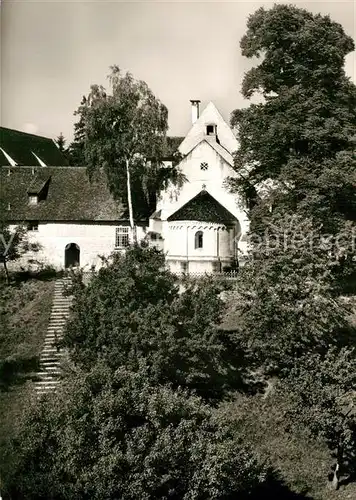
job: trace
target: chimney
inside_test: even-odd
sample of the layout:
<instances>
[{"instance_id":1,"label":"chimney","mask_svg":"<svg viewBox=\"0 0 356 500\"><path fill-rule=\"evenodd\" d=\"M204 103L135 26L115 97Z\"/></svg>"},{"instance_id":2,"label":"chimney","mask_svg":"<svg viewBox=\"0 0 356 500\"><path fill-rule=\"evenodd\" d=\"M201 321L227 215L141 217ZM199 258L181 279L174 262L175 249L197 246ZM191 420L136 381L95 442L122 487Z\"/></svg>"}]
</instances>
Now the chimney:
<instances>
[{"instance_id":1,"label":"chimney","mask_svg":"<svg viewBox=\"0 0 356 500\"><path fill-rule=\"evenodd\" d=\"M199 117L199 105L201 101L199 100L190 100L191 104L192 116L192 124L194 124L197 120Z\"/></svg>"}]
</instances>

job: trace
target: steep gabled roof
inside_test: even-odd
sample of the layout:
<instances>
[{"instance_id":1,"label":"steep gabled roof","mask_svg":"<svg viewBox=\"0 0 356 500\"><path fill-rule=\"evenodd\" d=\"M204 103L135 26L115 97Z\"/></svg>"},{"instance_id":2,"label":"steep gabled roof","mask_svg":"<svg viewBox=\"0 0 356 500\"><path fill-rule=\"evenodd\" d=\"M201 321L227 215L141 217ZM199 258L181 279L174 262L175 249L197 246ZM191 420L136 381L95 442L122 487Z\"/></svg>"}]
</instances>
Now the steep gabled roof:
<instances>
[{"instance_id":1,"label":"steep gabled roof","mask_svg":"<svg viewBox=\"0 0 356 500\"><path fill-rule=\"evenodd\" d=\"M0 148L19 165L34 166L41 166L41 161L47 166L64 166L69 164L52 139L31 134L3 127L0 127ZM11 165L11 163L4 153L0 149L0 166Z\"/></svg>"},{"instance_id":2,"label":"steep gabled roof","mask_svg":"<svg viewBox=\"0 0 356 500\"><path fill-rule=\"evenodd\" d=\"M47 221L111 221L123 220L127 218L127 211L124 206L114 201L103 177L94 182L90 182L86 173L86 169L82 167L18 167L1 167L0 172L0 184L1 196L5 207L9 208L5 214L7 221L19 222L28 220ZM34 205L29 204L29 191L41 192L38 203Z\"/></svg>"},{"instance_id":3,"label":"steep gabled roof","mask_svg":"<svg viewBox=\"0 0 356 500\"><path fill-rule=\"evenodd\" d=\"M192 126L185 138L179 146L179 150L184 156L203 140L206 138L206 126L209 124L215 124L217 127L217 133L221 146L231 154L233 154L238 148L238 142L231 129L213 103L210 101L203 111L200 116Z\"/></svg>"},{"instance_id":4,"label":"steep gabled roof","mask_svg":"<svg viewBox=\"0 0 356 500\"><path fill-rule=\"evenodd\" d=\"M168 217L167 221L191 220L205 222L221 223L228 222L232 222L237 220L235 216L230 212L205 190L203 190L190 200L174 213Z\"/></svg>"}]
</instances>

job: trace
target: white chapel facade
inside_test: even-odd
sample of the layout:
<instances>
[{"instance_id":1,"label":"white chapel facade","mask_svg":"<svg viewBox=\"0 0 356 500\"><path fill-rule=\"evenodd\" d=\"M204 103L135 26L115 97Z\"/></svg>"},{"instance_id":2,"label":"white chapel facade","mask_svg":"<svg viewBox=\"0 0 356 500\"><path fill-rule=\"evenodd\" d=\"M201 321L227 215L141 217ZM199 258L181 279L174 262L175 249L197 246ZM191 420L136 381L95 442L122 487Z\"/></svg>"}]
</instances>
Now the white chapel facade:
<instances>
[{"instance_id":1,"label":"white chapel facade","mask_svg":"<svg viewBox=\"0 0 356 500\"><path fill-rule=\"evenodd\" d=\"M192 109L192 127L180 145L179 151L183 158L178 166L187 179L180 190L173 185L161 193L155 213L150 217L149 229L152 234L158 234L170 268L173 272L198 273L223 271L235 267L246 251L243 241L248 229L247 216L235 194L231 193L226 183L228 178L236 176L233 166L233 153L238 149L238 143L231 129L226 123L214 104L211 101L199 116L199 101L191 101Z\"/></svg>"}]
</instances>

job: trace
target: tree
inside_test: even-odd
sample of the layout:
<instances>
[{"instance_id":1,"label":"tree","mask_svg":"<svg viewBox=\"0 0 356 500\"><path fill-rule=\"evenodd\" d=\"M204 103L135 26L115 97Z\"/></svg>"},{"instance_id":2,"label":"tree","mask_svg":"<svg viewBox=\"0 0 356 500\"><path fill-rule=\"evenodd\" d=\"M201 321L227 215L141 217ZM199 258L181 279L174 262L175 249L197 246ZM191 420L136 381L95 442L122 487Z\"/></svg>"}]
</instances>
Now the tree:
<instances>
[{"instance_id":1,"label":"tree","mask_svg":"<svg viewBox=\"0 0 356 500\"><path fill-rule=\"evenodd\" d=\"M78 293L73 313L65 332L64 345L69 348L71 360L80 368L87 371L100 360L104 362L113 370L125 366L133 371L139 371L143 363L147 369L147 374L152 384L171 383L174 388L184 387L209 400L221 398L224 393L240 384L240 367L227 348L225 341L217 327L224 310L224 306L213 283L206 280L202 284L192 283L179 295L177 281L165 267L164 254L154 249L136 247L130 249L123 255L115 255L112 264L100 270L97 277L93 277L89 285Z\"/></svg>"},{"instance_id":2,"label":"tree","mask_svg":"<svg viewBox=\"0 0 356 500\"><path fill-rule=\"evenodd\" d=\"M7 284L9 284L9 279L8 262L17 260L24 253L31 248L36 249L36 245L29 245L27 238L27 231L23 225L19 225L13 228L11 228L7 220L6 213L6 208L1 199L0 204L0 263L2 263L4 270Z\"/></svg>"},{"instance_id":3,"label":"tree","mask_svg":"<svg viewBox=\"0 0 356 500\"><path fill-rule=\"evenodd\" d=\"M356 360L355 351L348 349L330 349L325 356L317 353L300 358L290 372L285 380L278 386L277 397L287 402L285 410L293 425L301 424L309 429L312 435L323 438L331 451L335 454L336 462L334 469L332 484L334 488L338 489L340 476L347 460L355 461L356 431Z\"/></svg>"},{"instance_id":4,"label":"tree","mask_svg":"<svg viewBox=\"0 0 356 500\"><path fill-rule=\"evenodd\" d=\"M59 150L63 153L67 152L65 147L66 141L64 137L62 131L58 137L57 136L56 142Z\"/></svg>"},{"instance_id":5,"label":"tree","mask_svg":"<svg viewBox=\"0 0 356 500\"><path fill-rule=\"evenodd\" d=\"M14 497L40 500L51 498L59 500L70 499L152 499L162 498L185 499L228 499L248 497L255 487L264 482L267 470L243 445L240 439L233 438L228 427L221 425L214 417L210 408L199 399L181 390L174 391L166 386L152 387L148 382L144 372L134 374L123 368L114 374L98 364L88 373L70 377L58 394L51 399L35 403L30 409L13 446L17 462L10 477L5 480L5 490Z\"/></svg>"},{"instance_id":6,"label":"tree","mask_svg":"<svg viewBox=\"0 0 356 500\"><path fill-rule=\"evenodd\" d=\"M101 86L93 85L89 96L79 108L77 113L80 117L77 131L84 135L84 152L89 174L91 177L103 170L107 177L109 186L115 197L127 203L131 229L134 236L134 218L149 216L155 208L155 197L166 181L168 173L171 180L181 179L177 174L176 167L163 169L162 160L165 154L168 111L166 107L156 98L145 82L135 80L129 72L123 75L117 66L113 66L109 75L110 93Z\"/></svg>"},{"instance_id":7,"label":"tree","mask_svg":"<svg viewBox=\"0 0 356 500\"><path fill-rule=\"evenodd\" d=\"M74 138L73 142L69 144L68 150L69 162L71 166L85 166L86 162L84 149L85 139L85 128L84 119L81 114L78 122L74 124ZM80 114L82 107L86 105L87 99L84 95L80 104L79 110L75 111L74 115Z\"/></svg>"},{"instance_id":8,"label":"tree","mask_svg":"<svg viewBox=\"0 0 356 500\"><path fill-rule=\"evenodd\" d=\"M266 376L286 376L299 358L308 353L326 353L331 346L353 345L355 330L349 322L350 307L339 298L334 296L332 282L330 278L339 249L323 239L323 234L315 229L315 223L298 215L288 216L274 212L269 219L264 235L255 234L255 240L251 237L250 259L240 273L236 288L237 293L236 308L239 313L239 319L236 328L236 342L243 347L249 360L251 369L260 370Z\"/></svg>"},{"instance_id":9,"label":"tree","mask_svg":"<svg viewBox=\"0 0 356 500\"><path fill-rule=\"evenodd\" d=\"M262 58L260 64L246 73L241 87L245 99L260 93L263 102L235 111L232 116L232 125L236 127L240 146L235 157L235 170L241 174L232 184L233 189L252 198L250 205L254 207L250 212L252 230L261 225L268 216L270 207L278 206L290 212L296 211L323 224L322 232L334 234L345 230L346 221L356 221L356 197L355 192L356 160L354 154L356 135L356 87L346 76L343 68L345 56L354 49L353 39L345 34L341 25L330 20L328 16L314 15L302 9L288 5L276 5L271 10L259 9L248 19L246 34L241 41L242 54L249 58ZM258 196L266 182L270 182L267 194ZM353 263L350 258L342 264Z\"/></svg>"}]
</instances>

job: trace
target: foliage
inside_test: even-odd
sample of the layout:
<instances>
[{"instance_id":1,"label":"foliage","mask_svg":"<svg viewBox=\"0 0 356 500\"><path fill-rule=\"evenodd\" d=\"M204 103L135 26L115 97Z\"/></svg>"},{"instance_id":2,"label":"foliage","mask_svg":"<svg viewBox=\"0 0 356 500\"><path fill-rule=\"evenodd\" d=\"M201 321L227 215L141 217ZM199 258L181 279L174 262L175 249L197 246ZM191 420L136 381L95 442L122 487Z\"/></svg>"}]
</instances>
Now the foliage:
<instances>
[{"instance_id":1,"label":"foliage","mask_svg":"<svg viewBox=\"0 0 356 500\"><path fill-rule=\"evenodd\" d=\"M97 277L92 278L87 288L78 291L73 314L65 332L64 345L69 347L72 361L83 369L88 370L96 363L103 360L114 370L123 365L134 371L140 370L143 363L146 367L152 384L171 382L175 387L182 386L209 398L221 397L222 393L230 387L239 383L239 368L230 355L216 325L220 322L224 306L218 295L216 286L208 280L187 285L185 291L179 294L176 280L165 267L163 254L154 249L135 246L122 255L115 255L112 264L100 270Z\"/></svg>"},{"instance_id":2,"label":"foliage","mask_svg":"<svg viewBox=\"0 0 356 500\"><path fill-rule=\"evenodd\" d=\"M244 435L244 441L251 451L269 462L278 475L280 481L291 491L279 494L278 484L272 486L272 493L257 498L297 499L302 498L321 500L354 498L352 494L356 491L355 485L351 485L339 492L337 497L326 480L331 470L330 452L321 438L312 435L304 423L292 417L289 411L290 399L289 393L276 386L267 396L259 394L251 396L237 393L235 399L223 403L217 411L218 417L222 424L226 423L238 435Z\"/></svg>"},{"instance_id":3,"label":"foliage","mask_svg":"<svg viewBox=\"0 0 356 500\"><path fill-rule=\"evenodd\" d=\"M85 166L86 164L85 153L84 149L85 137L85 128L84 119L82 115L81 115L77 123L74 124L74 140L69 144L67 152L69 160L70 166ZM86 105L87 101L86 95L82 97L79 109L74 114L75 115L81 114L79 111L81 107Z\"/></svg>"},{"instance_id":4,"label":"foliage","mask_svg":"<svg viewBox=\"0 0 356 500\"><path fill-rule=\"evenodd\" d=\"M343 68L346 55L354 49L353 39L345 34L341 26L327 16L315 15L291 5L276 5L271 10L259 9L248 19L247 32L241 41L242 54L249 58L262 58L261 62L245 75L241 91L247 99L259 92L264 101L233 113L232 124L237 130L240 147L235 156L235 170L240 174L237 180L232 182L232 189L251 198L250 203L251 226L254 231L263 226L263 220L268 218L271 205L287 212L295 211L322 224L322 232L334 235L345 232L345 221L356 221L356 200L355 196L356 162L354 153L356 134L356 87L346 76ZM343 266L354 267L350 258Z\"/></svg>"},{"instance_id":5,"label":"foliage","mask_svg":"<svg viewBox=\"0 0 356 500\"><path fill-rule=\"evenodd\" d=\"M67 150L66 149L65 147L66 141L64 137L62 131L59 136L56 139L56 143L59 150L63 153Z\"/></svg>"},{"instance_id":6,"label":"foliage","mask_svg":"<svg viewBox=\"0 0 356 500\"><path fill-rule=\"evenodd\" d=\"M166 149L166 134L168 127L167 120L168 112L166 108L154 95L145 82L135 80L129 72L123 75L117 66L112 66L109 78L111 94L101 86L92 85L89 95L84 98L76 113L80 116L76 129L75 144L83 149L88 170L90 176L106 174L109 186L116 198L131 206L131 198L134 218L147 217L156 209L156 196L169 181L180 184L184 180L176 168L164 167L162 163Z\"/></svg>"},{"instance_id":7,"label":"foliage","mask_svg":"<svg viewBox=\"0 0 356 500\"><path fill-rule=\"evenodd\" d=\"M0 261L3 265L6 276L7 282L9 282L9 276L7 264L9 262L18 260L23 254L29 251L36 252L39 250L40 246L36 243L31 243L28 239L28 233L24 225L20 224L13 228L11 228L7 217L5 203L4 201L0 199Z\"/></svg>"},{"instance_id":8,"label":"foliage","mask_svg":"<svg viewBox=\"0 0 356 500\"><path fill-rule=\"evenodd\" d=\"M46 327L49 320L52 297L53 283L34 280L28 281L7 287L0 281L0 321L1 325L0 338L0 391L7 388L9 384L20 374L37 368L38 356Z\"/></svg>"},{"instance_id":9,"label":"foliage","mask_svg":"<svg viewBox=\"0 0 356 500\"><path fill-rule=\"evenodd\" d=\"M168 387L150 387L144 372L135 374L122 368L113 374L98 364L91 372L71 377L57 396L32 407L14 445L18 458L18 463L6 485L8 492L29 499L79 499L83 498L104 499L148 499L165 498L188 499L231 499L243 493L248 493L266 478L266 470L244 447L239 439L233 438L227 426L220 425L200 399L181 390L173 391Z\"/></svg>"},{"instance_id":10,"label":"foliage","mask_svg":"<svg viewBox=\"0 0 356 500\"><path fill-rule=\"evenodd\" d=\"M29 379L38 368L38 361L44 337L49 321L51 311L54 281L42 281L38 279L29 279L15 284L11 279L11 286L6 286L0 280L0 419L0 490L3 494L2 482L10 473L16 458L8 445L9 441L14 435L16 427L27 404L27 395L30 383Z\"/></svg>"},{"instance_id":11,"label":"foliage","mask_svg":"<svg viewBox=\"0 0 356 500\"><path fill-rule=\"evenodd\" d=\"M302 357L291 370L287 378L279 385L278 390L288 402L286 412L294 425L302 425L309 429L312 435L323 438L332 452L335 453L337 465L342 469L337 471L339 476L345 466L345 461L353 469L355 464L356 436L356 358L354 350L345 348L338 350L334 348L328 351L325 356L318 353ZM334 487L338 487L338 476Z\"/></svg>"},{"instance_id":12,"label":"foliage","mask_svg":"<svg viewBox=\"0 0 356 500\"><path fill-rule=\"evenodd\" d=\"M263 237L256 239L251 245L251 259L240 272L236 288L238 294L236 308L239 312L239 321L236 327L236 343L242 344L252 368L261 369L266 373L284 375L293 367L297 359L307 353L326 352L331 345L346 345L350 342L354 342L354 329L349 323L349 308L338 297L334 297L330 276L334 263L333 249L328 247L312 222L297 215L285 216L273 213Z\"/></svg>"},{"instance_id":13,"label":"foliage","mask_svg":"<svg viewBox=\"0 0 356 500\"><path fill-rule=\"evenodd\" d=\"M9 282L9 276L7 264L10 261L14 261L18 259L27 251L31 248L32 249L36 250L36 246L30 245L27 239L27 230L22 226L18 226L12 231L6 222L2 221L0 223L0 261L3 265L7 282Z\"/></svg>"},{"instance_id":14,"label":"foliage","mask_svg":"<svg viewBox=\"0 0 356 500\"><path fill-rule=\"evenodd\" d=\"M302 421L314 435L318 435L324 437L332 449L337 448L341 441L345 449L350 443L354 446L356 423L355 419L356 413L355 409L356 399L356 359L354 351L344 348L340 350L330 349L324 357L318 353L302 357L291 370L289 375L280 386L279 390L290 394L292 398L293 417Z\"/></svg>"}]
</instances>

